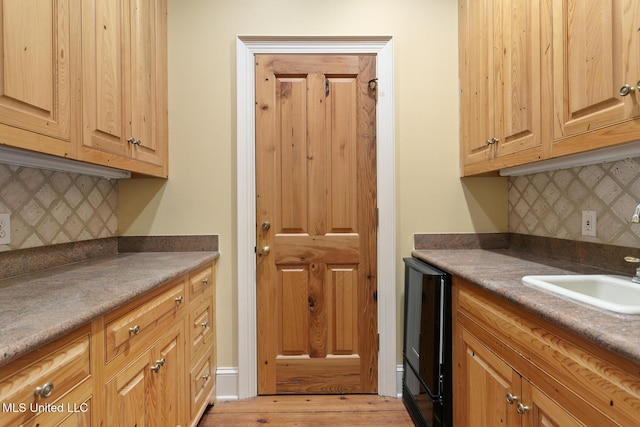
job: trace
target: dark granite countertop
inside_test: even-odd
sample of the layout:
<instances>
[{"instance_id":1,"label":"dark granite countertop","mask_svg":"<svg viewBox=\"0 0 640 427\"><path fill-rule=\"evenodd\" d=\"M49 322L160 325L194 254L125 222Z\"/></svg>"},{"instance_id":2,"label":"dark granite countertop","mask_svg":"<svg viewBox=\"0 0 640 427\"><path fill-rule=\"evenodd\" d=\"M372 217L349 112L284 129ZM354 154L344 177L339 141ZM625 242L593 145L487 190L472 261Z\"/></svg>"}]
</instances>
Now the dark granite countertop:
<instances>
[{"instance_id":1,"label":"dark granite countertop","mask_svg":"<svg viewBox=\"0 0 640 427\"><path fill-rule=\"evenodd\" d=\"M116 254L0 280L0 366L87 323L151 290L217 258L220 254L216 251L200 252L152 252Z\"/></svg>"},{"instance_id":2,"label":"dark granite countertop","mask_svg":"<svg viewBox=\"0 0 640 427\"><path fill-rule=\"evenodd\" d=\"M513 303L549 321L593 342L602 347L640 364L640 315L619 314L570 299L523 284L521 278L526 275L583 274L621 274L566 261L538 256L512 250L453 249L449 250L436 249L432 250L414 250L412 255L456 276L460 277Z\"/></svg>"}]
</instances>

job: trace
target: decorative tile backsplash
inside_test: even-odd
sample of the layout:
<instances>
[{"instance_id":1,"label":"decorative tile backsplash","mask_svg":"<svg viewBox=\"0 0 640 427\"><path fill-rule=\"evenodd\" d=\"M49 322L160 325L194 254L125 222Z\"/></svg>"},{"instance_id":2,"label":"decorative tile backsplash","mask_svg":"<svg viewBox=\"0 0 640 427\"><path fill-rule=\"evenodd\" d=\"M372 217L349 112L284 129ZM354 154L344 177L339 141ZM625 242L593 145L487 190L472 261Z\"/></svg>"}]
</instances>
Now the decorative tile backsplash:
<instances>
[{"instance_id":1,"label":"decorative tile backsplash","mask_svg":"<svg viewBox=\"0 0 640 427\"><path fill-rule=\"evenodd\" d=\"M0 245L0 251L15 250L61 243L74 242L107 237L114 237L118 235L118 181L83 175L58 172L0 164L0 212L7 212L11 214L11 243L7 245Z\"/></svg>"},{"instance_id":2,"label":"decorative tile backsplash","mask_svg":"<svg viewBox=\"0 0 640 427\"><path fill-rule=\"evenodd\" d=\"M509 178L509 231L513 233L591 242L630 247L640 247L640 224L631 224L630 220L636 206L640 201L640 158L639 158ZM582 214L584 210L597 212L597 237L589 237L581 235Z\"/></svg>"}]
</instances>

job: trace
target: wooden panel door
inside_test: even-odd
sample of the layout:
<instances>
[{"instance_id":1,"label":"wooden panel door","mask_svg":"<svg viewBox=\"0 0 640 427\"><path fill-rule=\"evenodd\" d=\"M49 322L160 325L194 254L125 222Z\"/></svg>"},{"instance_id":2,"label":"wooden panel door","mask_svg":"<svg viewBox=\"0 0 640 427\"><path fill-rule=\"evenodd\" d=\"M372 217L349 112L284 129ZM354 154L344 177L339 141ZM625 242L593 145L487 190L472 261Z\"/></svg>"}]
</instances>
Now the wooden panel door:
<instances>
[{"instance_id":1,"label":"wooden panel door","mask_svg":"<svg viewBox=\"0 0 640 427\"><path fill-rule=\"evenodd\" d=\"M105 386L105 415L106 425L116 427L145 426L156 425L157 399L152 397L154 371L150 369L156 364L149 352L145 352L108 382Z\"/></svg>"},{"instance_id":2,"label":"wooden panel door","mask_svg":"<svg viewBox=\"0 0 640 427\"><path fill-rule=\"evenodd\" d=\"M516 153L528 149L541 146L541 103L540 82L541 78L540 57L540 2L536 0L500 0L495 2L494 13L495 23L494 28L494 68L497 75L495 79L495 104L496 108L495 117L496 156L499 157Z\"/></svg>"},{"instance_id":3,"label":"wooden panel door","mask_svg":"<svg viewBox=\"0 0 640 427\"><path fill-rule=\"evenodd\" d=\"M74 155L72 143L76 141L79 117L80 30L80 2L76 0L1 0L0 6L0 122L12 128L0 126L0 137L3 143L66 157Z\"/></svg>"},{"instance_id":4,"label":"wooden panel door","mask_svg":"<svg viewBox=\"0 0 640 427\"><path fill-rule=\"evenodd\" d=\"M256 172L257 220L258 394L291 393L373 393L377 391L376 212L375 71L375 56L339 55L257 55L256 60Z\"/></svg>"},{"instance_id":5,"label":"wooden panel door","mask_svg":"<svg viewBox=\"0 0 640 427\"><path fill-rule=\"evenodd\" d=\"M454 350L454 364L458 369L454 384L454 416L455 425L463 426L492 427L497 426L514 427L520 425L521 419L514 406L507 403L506 398L507 393L517 396L521 396L521 377L506 363L485 346L475 337L463 328L458 327L456 331Z\"/></svg>"},{"instance_id":6,"label":"wooden panel door","mask_svg":"<svg viewBox=\"0 0 640 427\"><path fill-rule=\"evenodd\" d=\"M640 1L636 0L553 0L553 38L554 121L553 136L556 140L607 126L640 116L640 94L636 92L624 97L620 95L620 88L627 83L634 88L640 79Z\"/></svg>"},{"instance_id":7,"label":"wooden panel door","mask_svg":"<svg viewBox=\"0 0 640 427\"><path fill-rule=\"evenodd\" d=\"M185 341L182 321L162 338L156 345L153 352L153 358L160 367L153 376L157 398L152 398L157 404L159 426L179 426L186 425L187 413L187 406L185 378Z\"/></svg>"},{"instance_id":8,"label":"wooden panel door","mask_svg":"<svg viewBox=\"0 0 640 427\"><path fill-rule=\"evenodd\" d=\"M493 13L493 0L459 0L459 35L461 48L459 54L460 65L461 115L461 137L462 161L463 165L485 162L493 157L493 146L488 142L494 135L495 112L494 85L496 74L493 69L493 40L494 36L493 27L494 18Z\"/></svg>"},{"instance_id":9,"label":"wooden panel door","mask_svg":"<svg viewBox=\"0 0 640 427\"><path fill-rule=\"evenodd\" d=\"M522 427L583 427L586 425L575 418L565 409L542 392L528 381L523 380L522 385L522 404L529 408L522 414L523 420Z\"/></svg>"}]
</instances>

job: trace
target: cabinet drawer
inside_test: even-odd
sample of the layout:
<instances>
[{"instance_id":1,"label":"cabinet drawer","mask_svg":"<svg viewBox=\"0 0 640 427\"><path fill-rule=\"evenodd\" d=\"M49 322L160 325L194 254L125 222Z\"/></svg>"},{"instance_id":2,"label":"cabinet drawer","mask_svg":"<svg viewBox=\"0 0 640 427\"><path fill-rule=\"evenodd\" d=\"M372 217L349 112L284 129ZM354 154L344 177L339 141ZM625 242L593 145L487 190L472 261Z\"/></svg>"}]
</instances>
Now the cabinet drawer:
<instances>
[{"instance_id":1,"label":"cabinet drawer","mask_svg":"<svg viewBox=\"0 0 640 427\"><path fill-rule=\"evenodd\" d=\"M191 348L189 354L193 358L201 354L204 349L208 347L212 340L215 334L214 330L215 324L213 316L213 309L211 301L206 301L206 302L191 310L189 318L189 335Z\"/></svg>"},{"instance_id":2,"label":"cabinet drawer","mask_svg":"<svg viewBox=\"0 0 640 427\"><path fill-rule=\"evenodd\" d=\"M190 301L195 301L202 295L208 292L212 292L214 283L214 267L211 265L207 265L207 266L198 270L194 272L190 275Z\"/></svg>"},{"instance_id":3,"label":"cabinet drawer","mask_svg":"<svg viewBox=\"0 0 640 427\"><path fill-rule=\"evenodd\" d=\"M215 387L215 361L213 352L209 351L199 362L195 364L190 373L191 415L191 420L198 416L204 408L209 402L209 399Z\"/></svg>"},{"instance_id":4,"label":"cabinet drawer","mask_svg":"<svg viewBox=\"0 0 640 427\"><path fill-rule=\"evenodd\" d=\"M91 375L90 362L90 338L88 333L69 343L64 345L21 369L15 373L0 382L0 402L8 406L3 407L0 419L0 426L16 425L29 419L38 413L39 405L49 405L59 402L66 408L68 402L62 402L61 398L67 394ZM9 365L3 372L12 370L14 365Z\"/></svg>"},{"instance_id":5,"label":"cabinet drawer","mask_svg":"<svg viewBox=\"0 0 640 427\"><path fill-rule=\"evenodd\" d=\"M60 412L42 412L24 424L20 427L88 427L92 425L93 399L91 395L91 388L83 386L76 388L64 398L64 402L62 407L58 405L55 407L63 410ZM0 420L0 425L4 425Z\"/></svg>"},{"instance_id":6,"label":"cabinet drawer","mask_svg":"<svg viewBox=\"0 0 640 427\"><path fill-rule=\"evenodd\" d=\"M106 357L107 362L137 343L141 344L157 336L162 332L158 328L165 320L177 318L183 310L184 304L184 281L181 282L147 301L135 308L126 312L115 319L105 323Z\"/></svg>"}]
</instances>

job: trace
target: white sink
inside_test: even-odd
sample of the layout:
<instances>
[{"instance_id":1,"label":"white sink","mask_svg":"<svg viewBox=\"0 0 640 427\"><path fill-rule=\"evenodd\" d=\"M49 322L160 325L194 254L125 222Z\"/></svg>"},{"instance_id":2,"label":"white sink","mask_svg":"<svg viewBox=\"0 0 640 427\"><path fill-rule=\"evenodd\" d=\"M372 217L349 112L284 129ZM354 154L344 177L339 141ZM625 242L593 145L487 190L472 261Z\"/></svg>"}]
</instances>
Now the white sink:
<instances>
[{"instance_id":1,"label":"white sink","mask_svg":"<svg viewBox=\"0 0 640 427\"><path fill-rule=\"evenodd\" d=\"M632 314L640 314L640 284L634 283L628 277L613 275L533 275L523 277L522 280L525 284L540 288L577 300L602 308L619 313Z\"/></svg>"}]
</instances>

